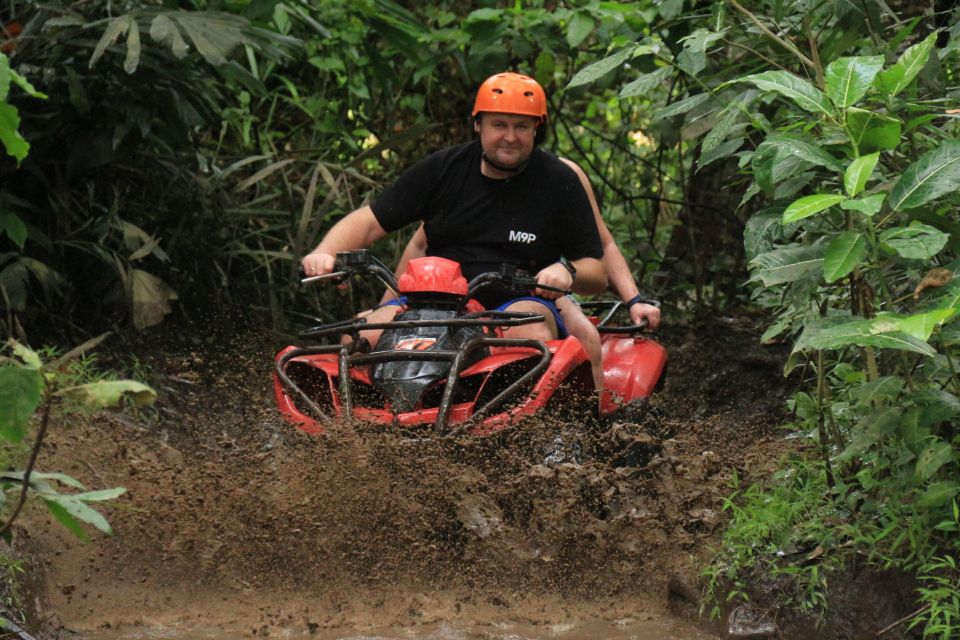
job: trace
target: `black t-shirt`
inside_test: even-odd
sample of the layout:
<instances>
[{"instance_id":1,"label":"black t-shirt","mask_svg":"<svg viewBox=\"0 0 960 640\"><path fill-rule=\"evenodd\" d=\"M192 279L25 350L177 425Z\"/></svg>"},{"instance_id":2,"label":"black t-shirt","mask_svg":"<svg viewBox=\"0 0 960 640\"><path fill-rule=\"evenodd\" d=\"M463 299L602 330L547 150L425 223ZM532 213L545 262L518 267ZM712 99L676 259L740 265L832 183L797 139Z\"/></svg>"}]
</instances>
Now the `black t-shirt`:
<instances>
[{"instance_id":1,"label":"black t-shirt","mask_svg":"<svg viewBox=\"0 0 960 640\"><path fill-rule=\"evenodd\" d=\"M481 146L476 141L438 151L408 169L374 201L371 207L380 225L389 233L417 220L424 220L429 254L459 261L468 280L483 272L498 270L501 264L510 264L534 273L564 257L572 261L586 257L601 258L602 247L590 203L576 173L562 161L542 149L535 149L526 168L520 173L505 179L492 179L481 174ZM481 300L488 306L496 301L485 295ZM513 296L504 293L497 304Z\"/></svg>"}]
</instances>

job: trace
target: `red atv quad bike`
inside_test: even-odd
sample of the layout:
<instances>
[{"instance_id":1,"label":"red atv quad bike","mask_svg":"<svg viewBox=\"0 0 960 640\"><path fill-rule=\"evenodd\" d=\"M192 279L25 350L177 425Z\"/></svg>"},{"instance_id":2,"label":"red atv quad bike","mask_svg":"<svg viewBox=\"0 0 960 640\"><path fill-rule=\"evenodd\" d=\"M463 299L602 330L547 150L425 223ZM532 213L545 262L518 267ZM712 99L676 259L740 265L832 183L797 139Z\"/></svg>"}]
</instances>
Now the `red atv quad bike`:
<instances>
[{"instance_id":1,"label":"red atv quad bike","mask_svg":"<svg viewBox=\"0 0 960 640\"><path fill-rule=\"evenodd\" d=\"M527 292L537 287L535 280L520 270L506 266L499 272L481 274L468 284L457 262L431 256L410 261L407 271L397 281L388 267L363 250L338 254L333 274L303 279L303 283L356 276L377 279L405 298L405 309L390 323L368 323L363 317L317 326L300 334L304 339L333 341L331 345L287 346L276 357L274 383L276 399L284 419L308 434L322 434L334 420L359 420L404 429L413 437L433 436L488 435L501 431L524 417L541 412L571 395L587 400L595 393L590 363L580 342L573 337L549 341L502 338L502 328L544 321L542 314L485 310L472 296L480 289L489 286ZM665 348L641 334L645 326L612 326L609 319L623 307L619 302L585 303L586 309L606 311L602 319L593 318L602 336L605 387L598 407L601 419L628 419L635 416L661 380L668 359ZM380 329L384 330L375 348L371 350L359 331ZM343 335L354 339L341 345ZM595 396L590 403L596 413Z\"/></svg>"}]
</instances>

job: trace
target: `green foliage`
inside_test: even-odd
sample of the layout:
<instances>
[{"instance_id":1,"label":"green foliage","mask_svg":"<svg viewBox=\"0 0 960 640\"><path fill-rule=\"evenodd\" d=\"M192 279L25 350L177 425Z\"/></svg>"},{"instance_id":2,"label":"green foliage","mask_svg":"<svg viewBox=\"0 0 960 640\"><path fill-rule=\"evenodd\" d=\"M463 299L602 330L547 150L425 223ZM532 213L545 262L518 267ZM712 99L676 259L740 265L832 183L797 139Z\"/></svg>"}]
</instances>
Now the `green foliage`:
<instances>
[{"instance_id":1,"label":"green foliage","mask_svg":"<svg viewBox=\"0 0 960 640\"><path fill-rule=\"evenodd\" d=\"M93 408L107 408L120 406L126 397L139 404L152 402L157 394L143 383L127 380L104 380L92 375L88 367L68 366L68 361L62 358L46 363L38 353L12 340L0 357L0 439L12 443L19 443L29 431L34 414L40 412L40 424L32 449L32 454L25 471L6 471L0 475L0 511L4 515L3 532L9 540L10 526L18 515L26 497L42 500L54 518L82 540L89 539L83 524L89 524L107 534L113 532L107 520L89 504L115 499L126 492L122 487L84 492L83 484L63 473L43 473L35 470L33 466L48 426L53 405L58 402L68 407L76 403ZM62 493L58 488L58 484L81 492ZM19 497L12 502L8 495Z\"/></svg>"},{"instance_id":2,"label":"green foliage","mask_svg":"<svg viewBox=\"0 0 960 640\"><path fill-rule=\"evenodd\" d=\"M956 515L960 478L960 435L956 430L958 379L957 234L960 211L960 142L955 114L957 54L956 33L937 34L920 20L906 21L883 2L788 4L762 1L692 20L688 37L672 39L661 49L644 48L641 40L623 43L614 54L581 71L574 81L601 83L612 67L628 61L642 83L651 65L672 70L660 78L670 88L663 116L702 151L699 167L725 165L749 183L739 205L746 217L744 240L756 302L768 306L777 319L763 338L786 335L796 340L786 371L804 371L806 388L792 401L799 432L812 436L819 456L793 458L768 486L755 485L735 494L727 506L732 518L720 557L706 572L717 612L723 597L746 597L748 569L761 570L778 577L790 574L789 596L802 608L824 608L825 569L838 566L853 552L925 577L918 597L926 612L914 620L930 638L957 635L956 604L960 599L954 562L960 552ZM939 37L947 36L947 47L935 46Z\"/></svg>"}]
</instances>

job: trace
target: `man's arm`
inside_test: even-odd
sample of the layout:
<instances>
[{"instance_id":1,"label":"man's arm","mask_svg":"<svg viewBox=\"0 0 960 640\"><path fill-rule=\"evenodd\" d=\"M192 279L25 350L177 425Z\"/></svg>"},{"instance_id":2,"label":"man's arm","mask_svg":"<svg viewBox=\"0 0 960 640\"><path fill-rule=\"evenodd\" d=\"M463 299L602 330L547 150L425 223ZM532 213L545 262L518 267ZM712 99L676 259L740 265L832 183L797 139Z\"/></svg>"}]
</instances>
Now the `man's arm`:
<instances>
[{"instance_id":1,"label":"man's arm","mask_svg":"<svg viewBox=\"0 0 960 640\"><path fill-rule=\"evenodd\" d=\"M329 230L317 248L303 258L302 262L305 272L308 276L325 275L333 271L336 253L368 247L387 234L377 220L370 206L365 206L352 212L343 218Z\"/></svg>"},{"instance_id":2,"label":"man's arm","mask_svg":"<svg viewBox=\"0 0 960 640\"><path fill-rule=\"evenodd\" d=\"M609 230L602 219L593 189L586 174L576 163L564 158L562 160L576 172L588 196L594 215L603 248L603 265L612 287L616 290L622 301L627 302L640 294L639 290L627 263ZM641 320L646 319L651 329L657 329L660 322L660 309L653 305L637 302L629 308L631 320L634 324L640 324ZM579 267L575 261L578 271L579 276Z\"/></svg>"},{"instance_id":3,"label":"man's arm","mask_svg":"<svg viewBox=\"0 0 960 640\"><path fill-rule=\"evenodd\" d=\"M404 273L410 260L417 258L426 256L427 242L423 224L421 224L408 242L399 260L394 272L398 278ZM396 295L388 289L381 299L381 304L394 299Z\"/></svg>"}]
</instances>

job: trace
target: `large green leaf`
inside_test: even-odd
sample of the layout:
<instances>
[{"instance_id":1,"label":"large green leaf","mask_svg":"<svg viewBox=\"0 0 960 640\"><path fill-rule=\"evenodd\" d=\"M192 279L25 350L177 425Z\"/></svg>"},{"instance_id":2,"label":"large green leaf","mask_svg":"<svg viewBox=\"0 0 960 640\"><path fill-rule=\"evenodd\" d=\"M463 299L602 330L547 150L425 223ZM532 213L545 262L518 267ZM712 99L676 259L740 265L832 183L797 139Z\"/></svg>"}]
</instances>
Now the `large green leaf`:
<instances>
[{"instance_id":1,"label":"large green leaf","mask_svg":"<svg viewBox=\"0 0 960 640\"><path fill-rule=\"evenodd\" d=\"M54 500L45 499L44 501L48 509L55 519L59 522L79 539L85 542L89 541L89 536L83 527L79 519L75 518L65 507L58 502Z\"/></svg>"},{"instance_id":2,"label":"large green leaf","mask_svg":"<svg viewBox=\"0 0 960 640\"><path fill-rule=\"evenodd\" d=\"M960 140L946 140L937 148L924 154L904 171L900 179L894 186L890 195L890 203L894 210L902 210L918 207L941 196L951 193L957 193L960 182Z\"/></svg>"},{"instance_id":3,"label":"large green leaf","mask_svg":"<svg viewBox=\"0 0 960 640\"><path fill-rule=\"evenodd\" d=\"M924 40L908 48L894 65L889 69L880 73L877 78L875 84L880 90L893 96L898 94L909 85L926 64L930 54L936 42L937 34L933 33Z\"/></svg>"},{"instance_id":4,"label":"large green leaf","mask_svg":"<svg viewBox=\"0 0 960 640\"><path fill-rule=\"evenodd\" d=\"M902 126L900 120L866 110L852 107L847 110L846 116L847 128L853 143L858 149L862 153L878 150L892 150L898 146L901 138Z\"/></svg>"},{"instance_id":5,"label":"large green leaf","mask_svg":"<svg viewBox=\"0 0 960 640\"><path fill-rule=\"evenodd\" d=\"M134 22L134 16L127 14L111 19L98 42L88 63L88 67L92 69L106 51L108 47L114 43L120 36L126 34Z\"/></svg>"},{"instance_id":6,"label":"large green leaf","mask_svg":"<svg viewBox=\"0 0 960 640\"><path fill-rule=\"evenodd\" d=\"M813 273L819 273L822 268L824 250L821 245L786 247L763 253L755 257L750 263L755 274L751 279L760 279L766 287L797 281Z\"/></svg>"},{"instance_id":7,"label":"large green leaf","mask_svg":"<svg viewBox=\"0 0 960 640\"><path fill-rule=\"evenodd\" d=\"M861 233L850 231L840 234L831 241L826 250L823 264L824 276L827 282L833 282L847 275L860 264L867 250L867 240Z\"/></svg>"},{"instance_id":8,"label":"large green leaf","mask_svg":"<svg viewBox=\"0 0 960 640\"><path fill-rule=\"evenodd\" d=\"M595 24L593 19L589 12L585 11L578 11L573 14L567 25L566 38L568 46L572 48L578 47L594 29Z\"/></svg>"},{"instance_id":9,"label":"large green leaf","mask_svg":"<svg viewBox=\"0 0 960 640\"><path fill-rule=\"evenodd\" d=\"M652 115L651 120L655 122L659 120L679 115L684 114L714 97L711 93L699 93L666 105L662 108L657 109Z\"/></svg>"},{"instance_id":10,"label":"large green leaf","mask_svg":"<svg viewBox=\"0 0 960 640\"><path fill-rule=\"evenodd\" d=\"M853 161L844 174L844 187L848 196L853 197L857 195L863 190L879 159L879 151L875 153L859 157Z\"/></svg>"},{"instance_id":11,"label":"large green leaf","mask_svg":"<svg viewBox=\"0 0 960 640\"><path fill-rule=\"evenodd\" d=\"M620 67L633 56L636 49L636 45L629 45L606 57L585 67L575 74L566 87L568 89L591 83L615 69Z\"/></svg>"},{"instance_id":12,"label":"large green leaf","mask_svg":"<svg viewBox=\"0 0 960 640\"><path fill-rule=\"evenodd\" d=\"M757 185L768 195L773 195L775 186L814 165L823 166L834 171L842 171L842 166L839 161L827 152L808 142L786 135L772 135L758 146L751 159L751 165Z\"/></svg>"},{"instance_id":13,"label":"large green leaf","mask_svg":"<svg viewBox=\"0 0 960 640\"><path fill-rule=\"evenodd\" d=\"M929 356L935 356L936 352L930 345L921 340L901 332L889 331L890 323L876 323L871 319L857 319L844 323L804 332L802 349L837 349L848 345L870 346L902 350ZM795 349L802 348L799 340Z\"/></svg>"},{"instance_id":14,"label":"large green leaf","mask_svg":"<svg viewBox=\"0 0 960 640\"><path fill-rule=\"evenodd\" d=\"M39 404L42 395L43 383L41 373L34 369L16 366L5 366L0 368L0 437L10 442L20 442L26 433L28 422Z\"/></svg>"},{"instance_id":15,"label":"large green leaf","mask_svg":"<svg viewBox=\"0 0 960 640\"><path fill-rule=\"evenodd\" d=\"M934 329L956 314L956 308L943 308L910 315L906 315L890 313L879 313L874 322L875 327L885 321L890 321L892 330L898 331L925 341L929 339Z\"/></svg>"},{"instance_id":16,"label":"large green leaf","mask_svg":"<svg viewBox=\"0 0 960 640\"><path fill-rule=\"evenodd\" d=\"M7 153L18 161L18 165L28 155L30 146L28 142L23 138L19 131L20 119L18 110L13 106L4 102L0 102L0 142L2 142Z\"/></svg>"},{"instance_id":17,"label":"large green leaf","mask_svg":"<svg viewBox=\"0 0 960 640\"><path fill-rule=\"evenodd\" d=\"M101 514L74 495L56 494L54 495L44 495L43 498L48 506L52 503L62 508L68 514L72 517L78 520L92 525L104 533L108 534L112 534L112 528L102 514ZM64 520L58 518L63 524ZM75 529L70 529L76 533Z\"/></svg>"},{"instance_id":18,"label":"large green leaf","mask_svg":"<svg viewBox=\"0 0 960 640\"><path fill-rule=\"evenodd\" d=\"M919 455L916 465L916 472L919 477L924 480L930 479L940 468L949 463L956 460L957 456L949 442L946 442L936 437Z\"/></svg>"},{"instance_id":19,"label":"large green leaf","mask_svg":"<svg viewBox=\"0 0 960 640\"><path fill-rule=\"evenodd\" d=\"M663 67L650 73L644 74L634 80L623 87L619 95L620 98L626 98L641 95L645 95L663 83L665 79L671 75L673 71L672 67Z\"/></svg>"},{"instance_id":20,"label":"large green leaf","mask_svg":"<svg viewBox=\"0 0 960 640\"><path fill-rule=\"evenodd\" d=\"M931 483L917 499L917 504L922 507L927 508L935 508L950 504L954 497L960 494L960 485L955 481L940 481L942 482Z\"/></svg>"},{"instance_id":21,"label":"large green leaf","mask_svg":"<svg viewBox=\"0 0 960 640\"><path fill-rule=\"evenodd\" d=\"M105 408L117 406L125 394L129 394L135 403L139 405L152 403L156 397L156 393L148 386L132 380L118 380L114 381L100 381L72 387L61 390L59 394L72 398L94 408Z\"/></svg>"},{"instance_id":22,"label":"large green leaf","mask_svg":"<svg viewBox=\"0 0 960 640\"><path fill-rule=\"evenodd\" d=\"M807 196L800 198L789 205L784 212L783 217L783 222L788 223L795 222L816 214L833 206L846 199L845 196L837 194L814 194L816 195Z\"/></svg>"},{"instance_id":23,"label":"large green leaf","mask_svg":"<svg viewBox=\"0 0 960 640\"><path fill-rule=\"evenodd\" d=\"M859 57L846 57L840 58L829 64L825 73L827 93L833 103L839 107L844 108L851 106L864 96L877 74L882 68L884 60L882 56L861 56Z\"/></svg>"},{"instance_id":24,"label":"large green leaf","mask_svg":"<svg viewBox=\"0 0 960 640\"><path fill-rule=\"evenodd\" d=\"M698 28L691 34L680 39L684 44L684 48L677 57L677 64L683 71L693 76L697 76L707 65L706 49L726 36L727 29L712 31L702 28Z\"/></svg>"},{"instance_id":25,"label":"large green leaf","mask_svg":"<svg viewBox=\"0 0 960 640\"><path fill-rule=\"evenodd\" d=\"M829 116L833 115L830 101L821 91L808 82L786 71L770 71L741 78L737 81L750 82L762 90L776 92L791 99L804 110Z\"/></svg>"},{"instance_id":26,"label":"large green leaf","mask_svg":"<svg viewBox=\"0 0 960 640\"><path fill-rule=\"evenodd\" d=\"M887 193L879 193L859 199L846 200L840 203L840 207L845 210L849 210L858 211L868 216L872 216L881 210L883 202L886 197Z\"/></svg>"},{"instance_id":27,"label":"large green leaf","mask_svg":"<svg viewBox=\"0 0 960 640\"><path fill-rule=\"evenodd\" d=\"M927 260L941 251L948 241L949 236L933 227L914 221L909 227L897 227L889 229L880 234L879 241L883 248L904 258L919 260Z\"/></svg>"}]
</instances>

